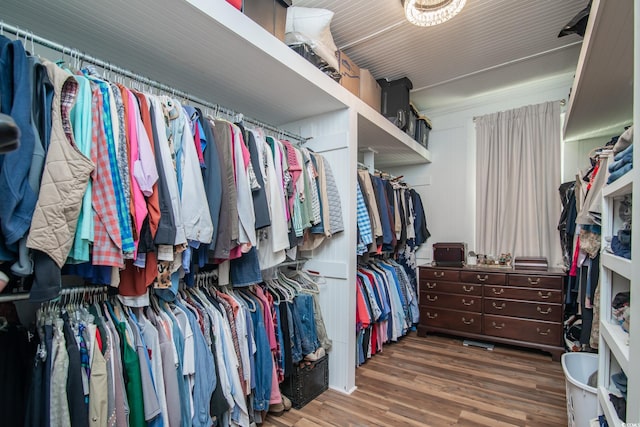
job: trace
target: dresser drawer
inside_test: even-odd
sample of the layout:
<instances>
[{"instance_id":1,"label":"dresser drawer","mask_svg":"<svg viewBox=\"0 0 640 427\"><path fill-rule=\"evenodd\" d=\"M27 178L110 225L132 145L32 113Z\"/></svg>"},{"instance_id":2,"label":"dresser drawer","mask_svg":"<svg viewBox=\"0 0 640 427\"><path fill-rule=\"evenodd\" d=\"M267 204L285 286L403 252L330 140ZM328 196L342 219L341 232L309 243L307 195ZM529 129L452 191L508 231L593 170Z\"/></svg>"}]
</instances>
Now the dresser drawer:
<instances>
[{"instance_id":1,"label":"dresser drawer","mask_svg":"<svg viewBox=\"0 0 640 427\"><path fill-rule=\"evenodd\" d=\"M491 315L484 315L484 334L499 337L534 343L558 346L562 345L562 323L556 323Z\"/></svg>"},{"instance_id":2,"label":"dresser drawer","mask_svg":"<svg viewBox=\"0 0 640 427\"><path fill-rule=\"evenodd\" d=\"M536 289L503 286L485 285L483 288L485 298L490 298L511 299L538 302L561 304L562 302L562 291L558 290Z\"/></svg>"},{"instance_id":3,"label":"dresser drawer","mask_svg":"<svg viewBox=\"0 0 640 427\"><path fill-rule=\"evenodd\" d=\"M454 282L459 280L459 270L452 270L432 268L420 268L420 282L427 280L431 281L434 279L448 281L454 281Z\"/></svg>"},{"instance_id":4,"label":"dresser drawer","mask_svg":"<svg viewBox=\"0 0 640 427\"><path fill-rule=\"evenodd\" d=\"M461 271L460 274L460 280L467 283L488 284L506 284L506 275L502 273L481 272L481 271L476 272L470 271Z\"/></svg>"},{"instance_id":5,"label":"dresser drawer","mask_svg":"<svg viewBox=\"0 0 640 427\"><path fill-rule=\"evenodd\" d=\"M420 305L429 308L435 307L440 308L447 308L464 311L481 312L482 310L482 297L478 296L451 294L431 292L421 292L420 299Z\"/></svg>"},{"instance_id":6,"label":"dresser drawer","mask_svg":"<svg viewBox=\"0 0 640 427\"><path fill-rule=\"evenodd\" d=\"M563 278L560 276L544 276L532 274L531 275L523 274L510 274L508 277L508 286L519 286L533 288L537 288L561 290L563 289Z\"/></svg>"},{"instance_id":7,"label":"dresser drawer","mask_svg":"<svg viewBox=\"0 0 640 427\"><path fill-rule=\"evenodd\" d=\"M430 281L425 281L420 283L420 292L438 292L480 296L482 295L482 286L475 284L468 284L456 282Z\"/></svg>"},{"instance_id":8,"label":"dresser drawer","mask_svg":"<svg viewBox=\"0 0 640 427\"><path fill-rule=\"evenodd\" d=\"M552 304L502 299L484 298L484 314L492 314L499 315L542 320L556 322L562 322L562 305L558 304Z\"/></svg>"},{"instance_id":9,"label":"dresser drawer","mask_svg":"<svg viewBox=\"0 0 640 427\"><path fill-rule=\"evenodd\" d=\"M482 315L478 313L450 310L446 309L428 308L421 307L420 312L420 324L429 327L434 327L474 333L480 333L482 328Z\"/></svg>"}]
</instances>

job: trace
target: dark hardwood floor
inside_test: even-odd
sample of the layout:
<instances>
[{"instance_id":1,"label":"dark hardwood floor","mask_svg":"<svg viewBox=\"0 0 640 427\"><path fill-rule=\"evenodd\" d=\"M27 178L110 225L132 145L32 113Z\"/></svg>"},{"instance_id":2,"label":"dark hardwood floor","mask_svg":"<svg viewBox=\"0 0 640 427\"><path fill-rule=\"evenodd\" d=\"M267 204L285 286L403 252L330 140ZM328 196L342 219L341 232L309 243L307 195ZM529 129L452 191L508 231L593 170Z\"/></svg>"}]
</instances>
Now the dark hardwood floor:
<instances>
[{"instance_id":1,"label":"dark hardwood floor","mask_svg":"<svg viewBox=\"0 0 640 427\"><path fill-rule=\"evenodd\" d=\"M418 337L414 333L394 344L386 346L383 352L374 356L356 371L357 390L349 396L330 389L300 410L292 410L278 417L269 415L263 426L455 426L543 426L558 427L567 425L564 376L559 362L553 362L549 354L496 345L493 351L462 345L462 339L440 336Z\"/></svg>"}]
</instances>

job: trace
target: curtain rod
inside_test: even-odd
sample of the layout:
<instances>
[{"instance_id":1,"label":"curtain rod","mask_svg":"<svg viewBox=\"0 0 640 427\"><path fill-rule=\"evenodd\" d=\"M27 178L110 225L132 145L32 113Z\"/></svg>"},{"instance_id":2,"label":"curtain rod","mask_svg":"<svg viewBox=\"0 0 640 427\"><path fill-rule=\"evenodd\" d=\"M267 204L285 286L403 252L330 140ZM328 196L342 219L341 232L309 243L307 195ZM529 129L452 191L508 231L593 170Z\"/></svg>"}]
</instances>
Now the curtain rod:
<instances>
[{"instance_id":1,"label":"curtain rod","mask_svg":"<svg viewBox=\"0 0 640 427\"><path fill-rule=\"evenodd\" d=\"M559 99L560 106L563 107L566 105L566 101L565 99L561 99L560 101ZM475 121L482 116L474 116L473 118L473 122L477 122Z\"/></svg>"},{"instance_id":2,"label":"curtain rod","mask_svg":"<svg viewBox=\"0 0 640 427\"><path fill-rule=\"evenodd\" d=\"M73 59L81 60L90 63L99 67L106 71L113 72L148 86L185 99L222 113L230 117L237 117L239 121L243 121L253 125L275 133L298 141L303 144L312 138L306 138L289 131L284 130L277 127L243 115L233 110L205 100L186 92L179 90L126 69L116 66L111 63L94 57L78 50L70 48L37 35L30 31L24 30L0 21L0 35L4 35L4 31L14 34L18 40L22 37L24 38L23 44L31 43L31 48L32 54L34 49L34 43L59 52L64 55L67 54Z\"/></svg>"}]
</instances>

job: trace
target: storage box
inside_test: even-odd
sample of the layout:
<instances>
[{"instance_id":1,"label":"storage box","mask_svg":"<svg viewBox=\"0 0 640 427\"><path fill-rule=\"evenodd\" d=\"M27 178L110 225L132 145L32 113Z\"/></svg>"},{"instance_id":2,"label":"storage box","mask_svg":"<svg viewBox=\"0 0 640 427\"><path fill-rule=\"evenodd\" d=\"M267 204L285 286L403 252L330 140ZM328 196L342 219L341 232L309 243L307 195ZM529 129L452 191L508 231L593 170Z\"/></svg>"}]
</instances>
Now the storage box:
<instances>
[{"instance_id":1,"label":"storage box","mask_svg":"<svg viewBox=\"0 0 640 427\"><path fill-rule=\"evenodd\" d=\"M429 134L430 130L432 129L430 123L424 116L420 116L417 120L416 125L416 130L414 139L419 143L426 148L428 148L428 144Z\"/></svg>"},{"instance_id":2,"label":"storage box","mask_svg":"<svg viewBox=\"0 0 640 427\"><path fill-rule=\"evenodd\" d=\"M253 20L279 39L284 41L285 30L287 9L292 4L292 0L244 0L243 12Z\"/></svg>"},{"instance_id":3,"label":"storage box","mask_svg":"<svg viewBox=\"0 0 640 427\"><path fill-rule=\"evenodd\" d=\"M360 98L378 112L380 112L381 100L381 88L377 81L373 77L369 70L360 68Z\"/></svg>"},{"instance_id":4,"label":"storage box","mask_svg":"<svg viewBox=\"0 0 640 427\"><path fill-rule=\"evenodd\" d=\"M402 130L406 130L408 122L410 105L410 91L413 87L412 82L406 77L400 79L389 81L385 79L376 80L381 87L381 114L391 121Z\"/></svg>"},{"instance_id":5,"label":"storage box","mask_svg":"<svg viewBox=\"0 0 640 427\"><path fill-rule=\"evenodd\" d=\"M313 49L306 43L299 43L301 44L290 45L289 47L297 53L302 56L308 61L318 68L337 82L340 82L341 77L339 71L328 65L326 61L321 57L315 53Z\"/></svg>"},{"instance_id":6,"label":"storage box","mask_svg":"<svg viewBox=\"0 0 640 427\"><path fill-rule=\"evenodd\" d=\"M416 108L411 104L409 106L409 113L407 117L407 125L405 131L411 138L416 139L416 126L419 115Z\"/></svg>"},{"instance_id":7,"label":"storage box","mask_svg":"<svg viewBox=\"0 0 640 427\"><path fill-rule=\"evenodd\" d=\"M358 97L360 93L360 69L342 50L337 52L339 63L341 79L340 81L341 85Z\"/></svg>"},{"instance_id":8,"label":"storage box","mask_svg":"<svg viewBox=\"0 0 640 427\"><path fill-rule=\"evenodd\" d=\"M513 261L514 268L516 269L533 270L544 271L548 270L548 262L546 257L515 257Z\"/></svg>"},{"instance_id":9,"label":"storage box","mask_svg":"<svg viewBox=\"0 0 640 427\"><path fill-rule=\"evenodd\" d=\"M285 395L292 401L292 406L296 409L300 409L328 389L328 379L329 375L328 368L328 355L326 355L309 365L296 366L291 374L281 385L281 392Z\"/></svg>"},{"instance_id":10,"label":"storage box","mask_svg":"<svg viewBox=\"0 0 640 427\"><path fill-rule=\"evenodd\" d=\"M466 258L466 243L435 243L433 246L433 260L437 266L445 266L460 267L464 266Z\"/></svg>"}]
</instances>

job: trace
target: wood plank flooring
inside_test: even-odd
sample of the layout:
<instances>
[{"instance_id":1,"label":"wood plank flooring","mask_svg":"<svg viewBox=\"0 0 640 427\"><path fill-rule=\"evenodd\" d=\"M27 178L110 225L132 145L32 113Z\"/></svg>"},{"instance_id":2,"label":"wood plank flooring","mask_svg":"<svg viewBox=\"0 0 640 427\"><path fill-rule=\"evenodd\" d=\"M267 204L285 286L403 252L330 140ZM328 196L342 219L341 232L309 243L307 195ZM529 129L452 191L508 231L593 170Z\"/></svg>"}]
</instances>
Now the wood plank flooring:
<instances>
[{"instance_id":1,"label":"wood plank flooring","mask_svg":"<svg viewBox=\"0 0 640 427\"><path fill-rule=\"evenodd\" d=\"M269 415L262 425L275 427L294 426L298 427L323 426L543 426L558 427L567 425L564 376L559 362L553 362L548 354L496 345L494 351L462 346L462 339L440 336L417 337L414 333L391 345L386 346L381 354L376 355L356 371L357 390L349 396L330 389L300 410L291 410L279 417Z\"/></svg>"}]
</instances>

